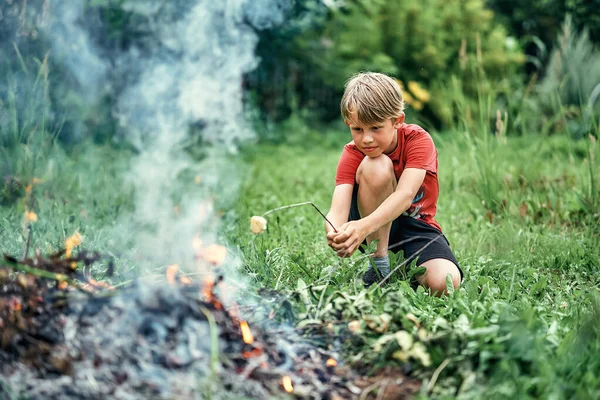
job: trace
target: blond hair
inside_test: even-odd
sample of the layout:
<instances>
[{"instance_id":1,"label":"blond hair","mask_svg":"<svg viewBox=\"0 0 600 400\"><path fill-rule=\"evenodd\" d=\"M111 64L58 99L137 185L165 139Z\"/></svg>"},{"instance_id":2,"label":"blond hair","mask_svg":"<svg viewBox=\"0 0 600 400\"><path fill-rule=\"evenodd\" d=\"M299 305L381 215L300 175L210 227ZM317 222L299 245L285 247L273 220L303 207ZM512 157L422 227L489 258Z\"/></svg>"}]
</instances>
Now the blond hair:
<instances>
[{"instance_id":1,"label":"blond hair","mask_svg":"<svg viewBox=\"0 0 600 400\"><path fill-rule=\"evenodd\" d=\"M388 119L396 119L402 115L404 108L404 102L401 89L398 83L392 78L384 74L369 72L364 72L355 75L348 80L345 85L345 91L341 103L341 112L345 121L351 121L350 114L356 113L358 120L365 124L372 124L379 123Z\"/></svg>"}]
</instances>

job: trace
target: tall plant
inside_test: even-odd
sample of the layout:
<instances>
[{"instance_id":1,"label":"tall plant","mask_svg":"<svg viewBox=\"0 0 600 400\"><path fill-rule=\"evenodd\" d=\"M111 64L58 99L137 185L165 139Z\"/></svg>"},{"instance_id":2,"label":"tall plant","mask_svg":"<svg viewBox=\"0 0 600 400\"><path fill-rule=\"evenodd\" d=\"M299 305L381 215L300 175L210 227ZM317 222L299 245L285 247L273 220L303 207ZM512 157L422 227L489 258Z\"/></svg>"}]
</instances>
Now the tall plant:
<instances>
[{"instance_id":1,"label":"tall plant","mask_svg":"<svg viewBox=\"0 0 600 400\"><path fill-rule=\"evenodd\" d=\"M580 33L575 30L570 15L565 20L557 44L551 54L544 78L540 84L539 90L543 98L549 99L551 107L562 116L563 122L572 134L581 137L590 133L598 135L597 118L600 113L600 103L598 94L600 90L600 50L594 46L585 29Z\"/></svg>"}]
</instances>

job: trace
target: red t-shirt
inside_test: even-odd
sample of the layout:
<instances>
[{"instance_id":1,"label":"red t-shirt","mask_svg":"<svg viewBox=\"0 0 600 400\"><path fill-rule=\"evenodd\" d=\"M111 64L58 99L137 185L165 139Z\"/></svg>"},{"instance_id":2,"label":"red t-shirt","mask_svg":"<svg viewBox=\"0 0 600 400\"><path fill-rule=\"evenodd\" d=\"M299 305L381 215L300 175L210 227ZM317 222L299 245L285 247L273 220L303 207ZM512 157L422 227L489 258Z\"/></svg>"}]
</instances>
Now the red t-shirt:
<instances>
[{"instance_id":1,"label":"red t-shirt","mask_svg":"<svg viewBox=\"0 0 600 400\"><path fill-rule=\"evenodd\" d=\"M400 177L405 168L416 168L426 170L426 174L422 185L409 208L402 215L410 216L423 221L441 231L440 225L435 221L436 207L439 191L437 172L438 168L437 151L430 135L420 126L412 124L404 124L397 130L398 138L398 144L395 150L387 156L392 160L397 180ZM345 184L355 184L356 172L365 155L355 145L353 141L345 145L337 167L336 178L336 185Z\"/></svg>"}]
</instances>

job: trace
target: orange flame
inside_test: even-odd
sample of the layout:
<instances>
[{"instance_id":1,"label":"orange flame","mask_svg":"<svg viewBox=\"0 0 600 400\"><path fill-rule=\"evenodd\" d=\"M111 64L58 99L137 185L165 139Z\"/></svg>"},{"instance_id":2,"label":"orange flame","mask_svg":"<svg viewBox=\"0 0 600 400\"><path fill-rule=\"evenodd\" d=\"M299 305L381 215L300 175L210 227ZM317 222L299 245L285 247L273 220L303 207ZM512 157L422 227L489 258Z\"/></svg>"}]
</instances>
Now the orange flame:
<instances>
[{"instance_id":1,"label":"orange flame","mask_svg":"<svg viewBox=\"0 0 600 400\"><path fill-rule=\"evenodd\" d=\"M291 393L293 392L293 388L292 381L290 377L286 375L282 377L282 382L283 388L287 391L285 392Z\"/></svg>"},{"instance_id":2,"label":"orange flame","mask_svg":"<svg viewBox=\"0 0 600 400\"><path fill-rule=\"evenodd\" d=\"M82 283L80 287L84 290L88 291L89 292L96 292L100 289L115 290L115 288L106 282L102 281L98 281L90 277L87 279L89 283ZM68 283L66 282L61 282L61 284L64 283ZM60 283L59 286L60 288Z\"/></svg>"},{"instance_id":3,"label":"orange flame","mask_svg":"<svg viewBox=\"0 0 600 400\"><path fill-rule=\"evenodd\" d=\"M192 279L187 276L183 276L180 278L180 282L184 285L188 285L188 286L193 284L193 283Z\"/></svg>"},{"instance_id":4,"label":"orange flame","mask_svg":"<svg viewBox=\"0 0 600 400\"><path fill-rule=\"evenodd\" d=\"M227 253L227 249L223 246L214 244L203 249L203 258L209 263L215 266L221 265L226 257Z\"/></svg>"},{"instance_id":5,"label":"orange flame","mask_svg":"<svg viewBox=\"0 0 600 400\"><path fill-rule=\"evenodd\" d=\"M214 280L212 277L208 276L204 279L204 283L202 289L202 293L204 297L208 302L212 301L213 297Z\"/></svg>"},{"instance_id":6,"label":"orange flame","mask_svg":"<svg viewBox=\"0 0 600 400\"><path fill-rule=\"evenodd\" d=\"M176 281L176 275L180 267L176 264L172 264L167 267L166 272L166 278L168 282L171 286L174 286Z\"/></svg>"},{"instance_id":7,"label":"orange flame","mask_svg":"<svg viewBox=\"0 0 600 400\"><path fill-rule=\"evenodd\" d=\"M262 349L260 348L255 348L250 351L246 351L242 353L242 356L246 359L257 357L261 355L262 353Z\"/></svg>"},{"instance_id":8,"label":"orange flame","mask_svg":"<svg viewBox=\"0 0 600 400\"><path fill-rule=\"evenodd\" d=\"M254 342L254 338L252 333L246 321L240 321L240 326L244 343L248 344L252 344Z\"/></svg>"},{"instance_id":9,"label":"orange flame","mask_svg":"<svg viewBox=\"0 0 600 400\"><path fill-rule=\"evenodd\" d=\"M335 359L331 358L330 358L326 361L326 365L329 367L333 367L337 366L337 361Z\"/></svg>"}]
</instances>

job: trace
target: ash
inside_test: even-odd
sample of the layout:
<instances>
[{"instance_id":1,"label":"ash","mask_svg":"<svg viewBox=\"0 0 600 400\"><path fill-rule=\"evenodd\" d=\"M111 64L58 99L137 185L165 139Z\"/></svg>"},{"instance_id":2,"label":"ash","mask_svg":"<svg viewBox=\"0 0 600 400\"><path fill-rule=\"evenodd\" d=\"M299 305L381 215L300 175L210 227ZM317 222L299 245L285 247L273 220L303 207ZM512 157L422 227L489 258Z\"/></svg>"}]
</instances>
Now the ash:
<instances>
[{"instance_id":1,"label":"ash","mask_svg":"<svg viewBox=\"0 0 600 400\"><path fill-rule=\"evenodd\" d=\"M128 291L109 298L92 298L82 295L72 300L70 309L64 320L64 343L55 347L48 360L56 371L42 369L34 372L21 363L7 379L17 396L26 396L33 399L76 398L97 399L109 397L123 399L170 398L195 398L200 381L209 375L210 329L205 316L198 309L196 301L186 296L179 290L168 286L156 287L135 286Z\"/></svg>"},{"instance_id":2,"label":"ash","mask_svg":"<svg viewBox=\"0 0 600 400\"><path fill-rule=\"evenodd\" d=\"M254 342L244 343L239 327L239 319L228 312L212 293L207 301L202 299L200 286L134 285L118 292L101 292L94 295L70 292L68 309L45 307L43 320L50 328L45 337L53 337L52 341L37 340L32 337L42 331L38 327L29 330L30 341L25 347L22 341L11 354L0 351L0 360L5 360L0 369L0 399L26 398L33 399L195 399L203 398L226 399L242 398L261 399L284 396L280 380L287 375L294 381L294 398L310 399L354 398L359 391L351 383L351 375L324 366L327 359L338 355L311 345L293 330L280 327L275 331L268 332L259 327L253 326Z\"/></svg>"}]
</instances>

